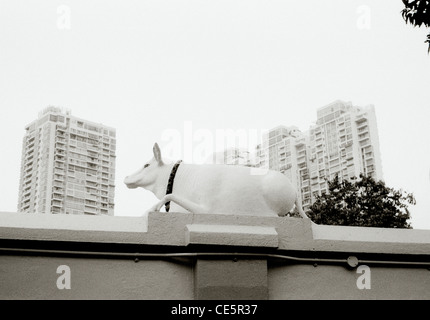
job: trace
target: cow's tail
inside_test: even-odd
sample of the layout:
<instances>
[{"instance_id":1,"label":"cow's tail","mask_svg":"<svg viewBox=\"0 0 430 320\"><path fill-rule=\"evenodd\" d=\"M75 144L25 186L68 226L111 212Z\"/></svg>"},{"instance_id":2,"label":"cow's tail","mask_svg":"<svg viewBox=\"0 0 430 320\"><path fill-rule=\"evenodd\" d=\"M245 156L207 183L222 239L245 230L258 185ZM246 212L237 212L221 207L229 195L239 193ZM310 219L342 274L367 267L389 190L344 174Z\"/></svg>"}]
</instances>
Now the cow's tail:
<instances>
[{"instance_id":1,"label":"cow's tail","mask_svg":"<svg viewBox=\"0 0 430 320\"><path fill-rule=\"evenodd\" d=\"M300 194L299 193L296 197L295 204L297 210L302 218L306 219L310 219L305 213L302 206Z\"/></svg>"}]
</instances>

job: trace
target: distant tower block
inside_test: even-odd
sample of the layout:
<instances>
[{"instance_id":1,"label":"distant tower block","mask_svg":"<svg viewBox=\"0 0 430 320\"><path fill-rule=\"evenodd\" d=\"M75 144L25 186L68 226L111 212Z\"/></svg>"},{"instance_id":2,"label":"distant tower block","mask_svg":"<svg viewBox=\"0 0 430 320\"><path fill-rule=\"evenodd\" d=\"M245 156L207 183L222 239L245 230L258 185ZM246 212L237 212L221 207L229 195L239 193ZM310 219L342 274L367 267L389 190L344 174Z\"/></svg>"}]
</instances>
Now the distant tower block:
<instances>
[{"instance_id":1,"label":"distant tower block","mask_svg":"<svg viewBox=\"0 0 430 320\"><path fill-rule=\"evenodd\" d=\"M50 106L40 112L38 118L25 127L26 132L23 139L20 182L19 188L18 211L58 214L114 215L114 209L116 146L116 130L110 127L74 117L69 110Z\"/></svg>"}]
</instances>

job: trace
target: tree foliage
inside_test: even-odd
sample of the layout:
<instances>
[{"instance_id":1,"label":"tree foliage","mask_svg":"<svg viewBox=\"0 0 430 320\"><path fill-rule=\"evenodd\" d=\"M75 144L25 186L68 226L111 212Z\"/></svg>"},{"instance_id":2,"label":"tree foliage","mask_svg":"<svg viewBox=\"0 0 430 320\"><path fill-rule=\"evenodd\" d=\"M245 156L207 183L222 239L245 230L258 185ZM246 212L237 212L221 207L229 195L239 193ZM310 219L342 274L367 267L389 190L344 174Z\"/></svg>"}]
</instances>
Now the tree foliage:
<instances>
[{"instance_id":1,"label":"tree foliage","mask_svg":"<svg viewBox=\"0 0 430 320\"><path fill-rule=\"evenodd\" d=\"M387 187L383 181L376 181L372 178L361 174L359 178L352 182L347 180L342 180L337 176L332 180L328 182L328 192L317 197L317 199L310 208L307 214L314 222L319 224L374 227L393 228L412 228L410 224L407 220L411 218L408 208L409 204L415 205L416 201L413 194Z\"/></svg>"},{"instance_id":2,"label":"tree foliage","mask_svg":"<svg viewBox=\"0 0 430 320\"><path fill-rule=\"evenodd\" d=\"M402 0L405 6L405 7L401 12L403 18L407 24L409 23L415 26L421 27L423 25L426 27L430 27L430 0ZM428 49L428 53L430 53L430 33L429 33L425 42L429 45Z\"/></svg>"}]
</instances>

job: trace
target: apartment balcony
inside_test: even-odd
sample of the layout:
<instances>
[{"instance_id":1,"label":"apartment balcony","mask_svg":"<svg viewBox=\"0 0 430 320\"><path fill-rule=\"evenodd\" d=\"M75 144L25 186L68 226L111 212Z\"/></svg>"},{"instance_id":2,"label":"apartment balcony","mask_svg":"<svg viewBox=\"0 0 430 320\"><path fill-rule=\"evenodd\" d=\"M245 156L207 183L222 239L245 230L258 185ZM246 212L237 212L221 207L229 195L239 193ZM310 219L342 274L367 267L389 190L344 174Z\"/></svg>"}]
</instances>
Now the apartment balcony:
<instances>
[{"instance_id":1,"label":"apartment balcony","mask_svg":"<svg viewBox=\"0 0 430 320\"><path fill-rule=\"evenodd\" d=\"M95 172L97 172L99 168L97 165L90 163L87 162L85 168L91 170Z\"/></svg>"},{"instance_id":2,"label":"apartment balcony","mask_svg":"<svg viewBox=\"0 0 430 320\"><path fill-rule=\"evenodd\" d=\"M27 161L25 161L25 168L32 167L34 159L33 157Z\"/></svg>"},{"instance_id":3,"label":"apartment balcony","mask_svg":"<svg viewBox=\"0 0 430 320\"><path fill-rule=\"evenodd\" d=\"M25 183L23 187L23 194L25 195L30 193L31 191L32 184L31 181L26 183Z\"/></svg>"},{"instance_id":4,"label":"apartment balcony","mask_svg":"<svg viewBox=\"0 0 430 320\"><path fill-rule=\"evenodd\" d=\"M57 137L55 138L61 139L65 139L67 137L65 133L62 131L57 130L55 136Z\"/></svg>"},{"instance_id":5,"label":"apartment balcony","mask_svg":"<svg viewBox=\"0 0 430 320\"><path fill-rule=\"evenodd\" d=\"M58 161L59 162L55 161L54 164L54 168L63 169L65 168L64 163L64 161L60 161L62 160Z\"/></svg>"},{"instance_id":6,"label":"apartment balcony","mask_svg":"<svg viewBox=\"0 0 430 320\"><path fill-rule=\"evenodd\" d=\"M64 158L66 154L64 150L64 148L58 148L56 149L55 150L55 155L62 157L64 159L66 159ZM62 160L64 161L66 160L64 160Z\"/></svg>"},{"instance_id":7,"label":"apartment balcony","mask_svg":"<svg viewBox=\"0 0 430 320\"><path fill-rule=\"evenodd\" d=\"M366 165L366 166L370 168L371 165L372 169L375 163L373 159L372 159L370 160L365 161Z\"/></svg>"},{"instance_id":8,"label":"apartment balcony","mask_svg":"<svg viewBox=\"0 0 430 320\"><path fill-rule=\"evenodd\" d=\"M87 150L94 151L92 152L97 152L98 154L99 150L99 147L95 145L88 145L87 148Z\"/></svg>"},{"instance_id":9,"label":"apartment balcony","mask_svg":"<svg viewBox=\"0 0 430 320\"><path fill-rule=\"evenodd\" d=\"M84 209L84 213L86 214L97 215L98 213L98 209L94 207L90 207L86 205L85 205Z\"/></svg>"},{"instance_id":10,"label":"apartment balcony","mask_svg":"<svg viewBox=\"0 0 430 320\"><path fill-rule=\"evenodd\" d=\"M61 185L59 188L58 186L54 186L53 189L53 193L59 194L60 195L64 195L64 191Z\"/></svg>"},{"instance_id":11,"label":"apartment balcony","mask_svg":"<svg viewBox=\"0 0 430 320\"><path fill-rule=\"evenodd\" d=\"M63 182L64 180L64 176L58 175L59 174L54 174L54 181L59 181Z\"/></svg>"},{"instance_id":12,"label":"apartment balcony","mask_svg":"<svg viewBox=\"0 0 430 320\"><path fill-rule=\"evenodd\" d=\"M87 138L88 134L87 132L80 130L78 130L75 132L76 136L81 136L79 137Z\"/></svg>"},{"instance_id":13,"label":"apartment balcony","mask_svg":"<svg viewBox=\"0 0 430 320\"><path fill-rule=\"evenodd\" d=\"M30 140L26 143L26 148L29 149L33 148L35 144L35 142L34 138Z\"/></svg>"},{"instance_id":14,"label":"apartment balcony","mask_svg":"<svg viewBox=\"0 0 430 320\"><path fill-rule=\"evenodd\" d=\"M64 175L65 173L64 169L56 168L54 168L54 174Z\"/></svg>"},{"instance_id":15,"label":"apartment balcony","mask_svg":"<svg viewBox=\"0 0 430 320\"><path fill-rule=\"evenodd\" d=\"M21 207L21 211L25 212L30 209L30 204L28 201L28 203L22 206Z\"/></svg>"},{"instance_id":16,"label":"apartment balcony","mask_svg":"<svg viewBox=\"0 0 430 320\"><path fill-rule=\"evenodd\" d=\"M360 143L359 141L360 147L364 147L372 145L371 144L370 139L366 138L365 140L361 140Z\"/></svg>"},{"instance_id":17,"label":"apartment balcony","mask_svg":"<svg viewBox=\"0 0 430 320\"><path fill-rule=\"evenodd\" d=\"M91 194L86 193L85 196L85 200L93 201L97 201L98 200L98 196ZM87 205L87 202L86 203Z\"/></svg>"},{"instance_id":18,"label":"apartment balcony","mask_svg":"<svg viewBox=\"0 0 430 320\"><path fill-rule=\"evenodd\" d=\"M285 171L290 169L292 166L291 164L285 164L287 165L282 165L280 168L281 171Z\"/></svg>"},{"instance_id":19,"label":"apartment balcony","mask_svg":"<svg viewBox=\"0 0 430 320\"><path fill-rule=\"evenodd\" d=\"M87 188L92 188L97 189L99 185L97 182L93 181L86 180L86 184L85 184Z\"/></svg>"},{"instance_id":20,"label":"apartment balcony","mask_svg":"<svg viewBox=\"0 0 430 320\"><path fill-rule=\"evenodd\" d=\"M66 132L67 130L67 126L62 125L58 124L56 126L57 131L62 132Z\"/></svg>"},{"instance_id":21,"label":"apartment balcony","mask_svg":"<svg viewBox=\"0 0 430 320\"><path fill-rule=\"evenodd\" d=\"M23 204L27 204L27 203L30 199L31 197L29 193L28 195L27 195L23 197L22 196L21 203Z\"/></svg>"},{"instance_id":22,"label":"apartment balcony","mask_svg":"<svg viewBox=\"0 0 430 320\"><path fill-rule=\"evenodd\" d=\"M373 152L373 148L370 144L370 146L368 146L364 148L362 148L362 152L364 153L368 153Z\"/></svg>"},{"instance_id":23,"label":"apartment balcony","mask_svg":"<svg viewBox=\"0 0 430 320\"><path fill-rule=\"evenodd\" d=\"M303 138L301 138L297 140L295 144L296 146L297 147L301 147L305 145L305 139Z\"/></svg>"},{"instance_id":24,"label":"apartment balcony","mask_svg":"<svg viewBox=\"0 0 430 320\"><path fill-rule=\"evenodd\" d=\"M58 161L64 163L65 161L65 157L63 156L57 155L54 157L54 161Z\"/></svg>"},{"instance_id":25,"label":"apartment balcony","mask_svg":"<svg viewBox=\"0 0 430 320\"><path fill-rule=\"evenodd\" d=\"M27 172L25 172L24 176L24 180L27 180L31 178L32 176L32 170L31 170Z\"/></svg>"},{"instance_id":26,"label":"apartment balcony","mask_svg":"<svg viewBox=\"0 0 430 320\"><path fill-rule=\"evenodd\" d=\"M86 169L87 167L86 163L82 162L82 161L70 159L70 164L75 165L73 166L80 167Z\"/></svg>"},{"instance_id":27,"label":"apartment balcony","mask_svg":"<svg viewBox=\"0 0 430 320\"><path fill-rule=\"evenodd\" d=\"M60 201L64 200L64 198L63 193L60 194L59 192L55 191L54 191L52 195L52 199Z\"/></svg>"},{"instance_id":28,"label":"apartment balcony","mask_svg":"<svg viewBox=\"0 0 430 320\"><path fill-rule=\"evenodd\" d=\"M93 200L89 200L87 197L87 195L85 195L85 206L97 208L97 201Z\"/></svg>"},{"instance_id":29,"label":"apartment balcony","mask_svg":"<svg viewBox=\"0 0 430 320\"><path fill-rule=\"evenodd\" d=\"M367 122L363 122L359 124L357 124L357 127L358 131L363 132L363 131L367 131L368 130L367 125L368 127L368 123Z\"/></svg>"},{"instance_id":30,"label":"apartment balcony","mask_svg":"<svg viewBox=\"0 0 430 320\"><path fill-rule=\"evenodd\" d=\"M310 180L308 179L304 180L303 180L301 184L302 186L302 188L309 187L310 185Z\"/></svg>"},{"instance_id":31,"label":"apartment balcony","mask_svg":"<svg viewBox=\"0 0 430 320\"><path fill-rule=\"evenodd\" d=\"M358 140L361 141L365 139L370 137L369 133L365 133L363 134L359 134L358 136Z\"/></svg>"},{"instance_id":32,"label":"apartment balcony","mask_svg":"<svg viewBox=\"0 0 430 320\"><path fill-rule=\"evenodd\" d=\"M347 153L345 157L346 161L347 160L353 159L353 153L351 152L352 153Z\"/></svg>"},{"instance_id":33,"label":"apartment balcony","mask_svg":"<svg viewBox=\"0 0 430 320\"><path fill-rule=\"evenodd\" d=\"M31 164L27 164L24 168L24 171L25 175L26 175L32 172L33 171L33 167L32 162Z\"/></svg>"},{"instance_id":34,"label":"apartment balcony","mask_svg":"<svg viewBox=\"0 0 430 320\"><path fill-rule=\"evenodd\" d=\"M308 168L307 167L305 162L302 162L298 164L298 169L300 170Z\"/></svg>"},{"instance_id":35,"label":"apartment balcony","mask_svg":"<svg viewBox=\"0 0 430 320\"><path fill-rule=\"evenodd\" d=\"M62 208L63 206L62 201L53 200L51 204L52 207L55 208Z\"/></svg>"},{"instance_id":36,"label":"apartment balcony","mask_svg":"<svg viewBox=\"0 0 430 320\"><path fill-rule=\"evenodd\" d=\"M25 156L25 160L24 158L25 163L27 163L31 161L33 161L34 156L33 152L29 153Z\"/></svg>"},{"instance_id":37,"label":"apartment balcony","mask_svg":"<svg viewBox=\"0 0 430 320\"><path fill-rule=\"evenodd\" d=\"M63 144L67 143L66 142L66 135L56 135L55 140L55 142Z\"/></svg>"},{"instance_id":38,"label":"apartment balcony","mask_svg":"<svg viewBox=\"0 0 430 320\"><path fill-rule=\"evenodd\" d=\"M57 142L55 145L56 152L58 150L59 150L63 152L65 152L66 148L66 146L67 145L63 144Z\"/></svg>"},{"instance_id":39,"label":"apartment balcony","mask_svg":"<svg viewBox=\"0 0 430 320\"><path fill-rule=\"evenodd\" d=\"M367 118L363 115L361 115L359 116L355 119L355 122L358 124L360 124L367 121Z\"/></svg>"},{"instance_id":40,"label":"apartment balcony","mask_svg":"<svg viewBox=\"0 0 430 320\"><path fill-rule=\"evenodd\" d=\"M303 155L298 156L297 160L298 164L301 164L306 162L306 156L305 154Z\"/></svg>"},{"instance_id":41,"label":"apartment balcony","mask_svg":"<svg viewBox=\"0 0 430 320\"><path fill-rule=\"evenodd\" d=\"M99 166L100 161L96 158L87 158L86 162L89 168L91 168L96 170L100 167Z\"/></svg>"},{"instance_id":42,"label":"apartment balcony","mask_svg":"<svg viewBox=\"0 0 430 320\"><path fill-rule=\"evenodd\" d=\"M86 179L86 181L97 183L98 181L98 180L97 176L87 175L85 179Z\"/></svg>"}]
</instances>

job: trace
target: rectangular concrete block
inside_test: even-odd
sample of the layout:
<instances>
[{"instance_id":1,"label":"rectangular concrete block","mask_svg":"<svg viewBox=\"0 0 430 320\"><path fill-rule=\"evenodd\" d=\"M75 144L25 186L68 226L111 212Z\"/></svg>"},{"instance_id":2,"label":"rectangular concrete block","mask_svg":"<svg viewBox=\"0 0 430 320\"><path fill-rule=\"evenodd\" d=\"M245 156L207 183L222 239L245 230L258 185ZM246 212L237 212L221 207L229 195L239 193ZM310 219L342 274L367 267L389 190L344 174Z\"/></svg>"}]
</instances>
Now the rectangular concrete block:
<instances>
[{"instance_id":1,"label":"rectangular concrete block","mask_svg":"<svg viewBox=\"0 0 430 320\"><path fill-rule=\"evenodd\" d=\"M250 226L228 225L217 225L195 224L186 224L185 241L186 245L193 244L218 245L266 247L278 248L278 234L274 227Z\"/></svg>"}]
</instances>

